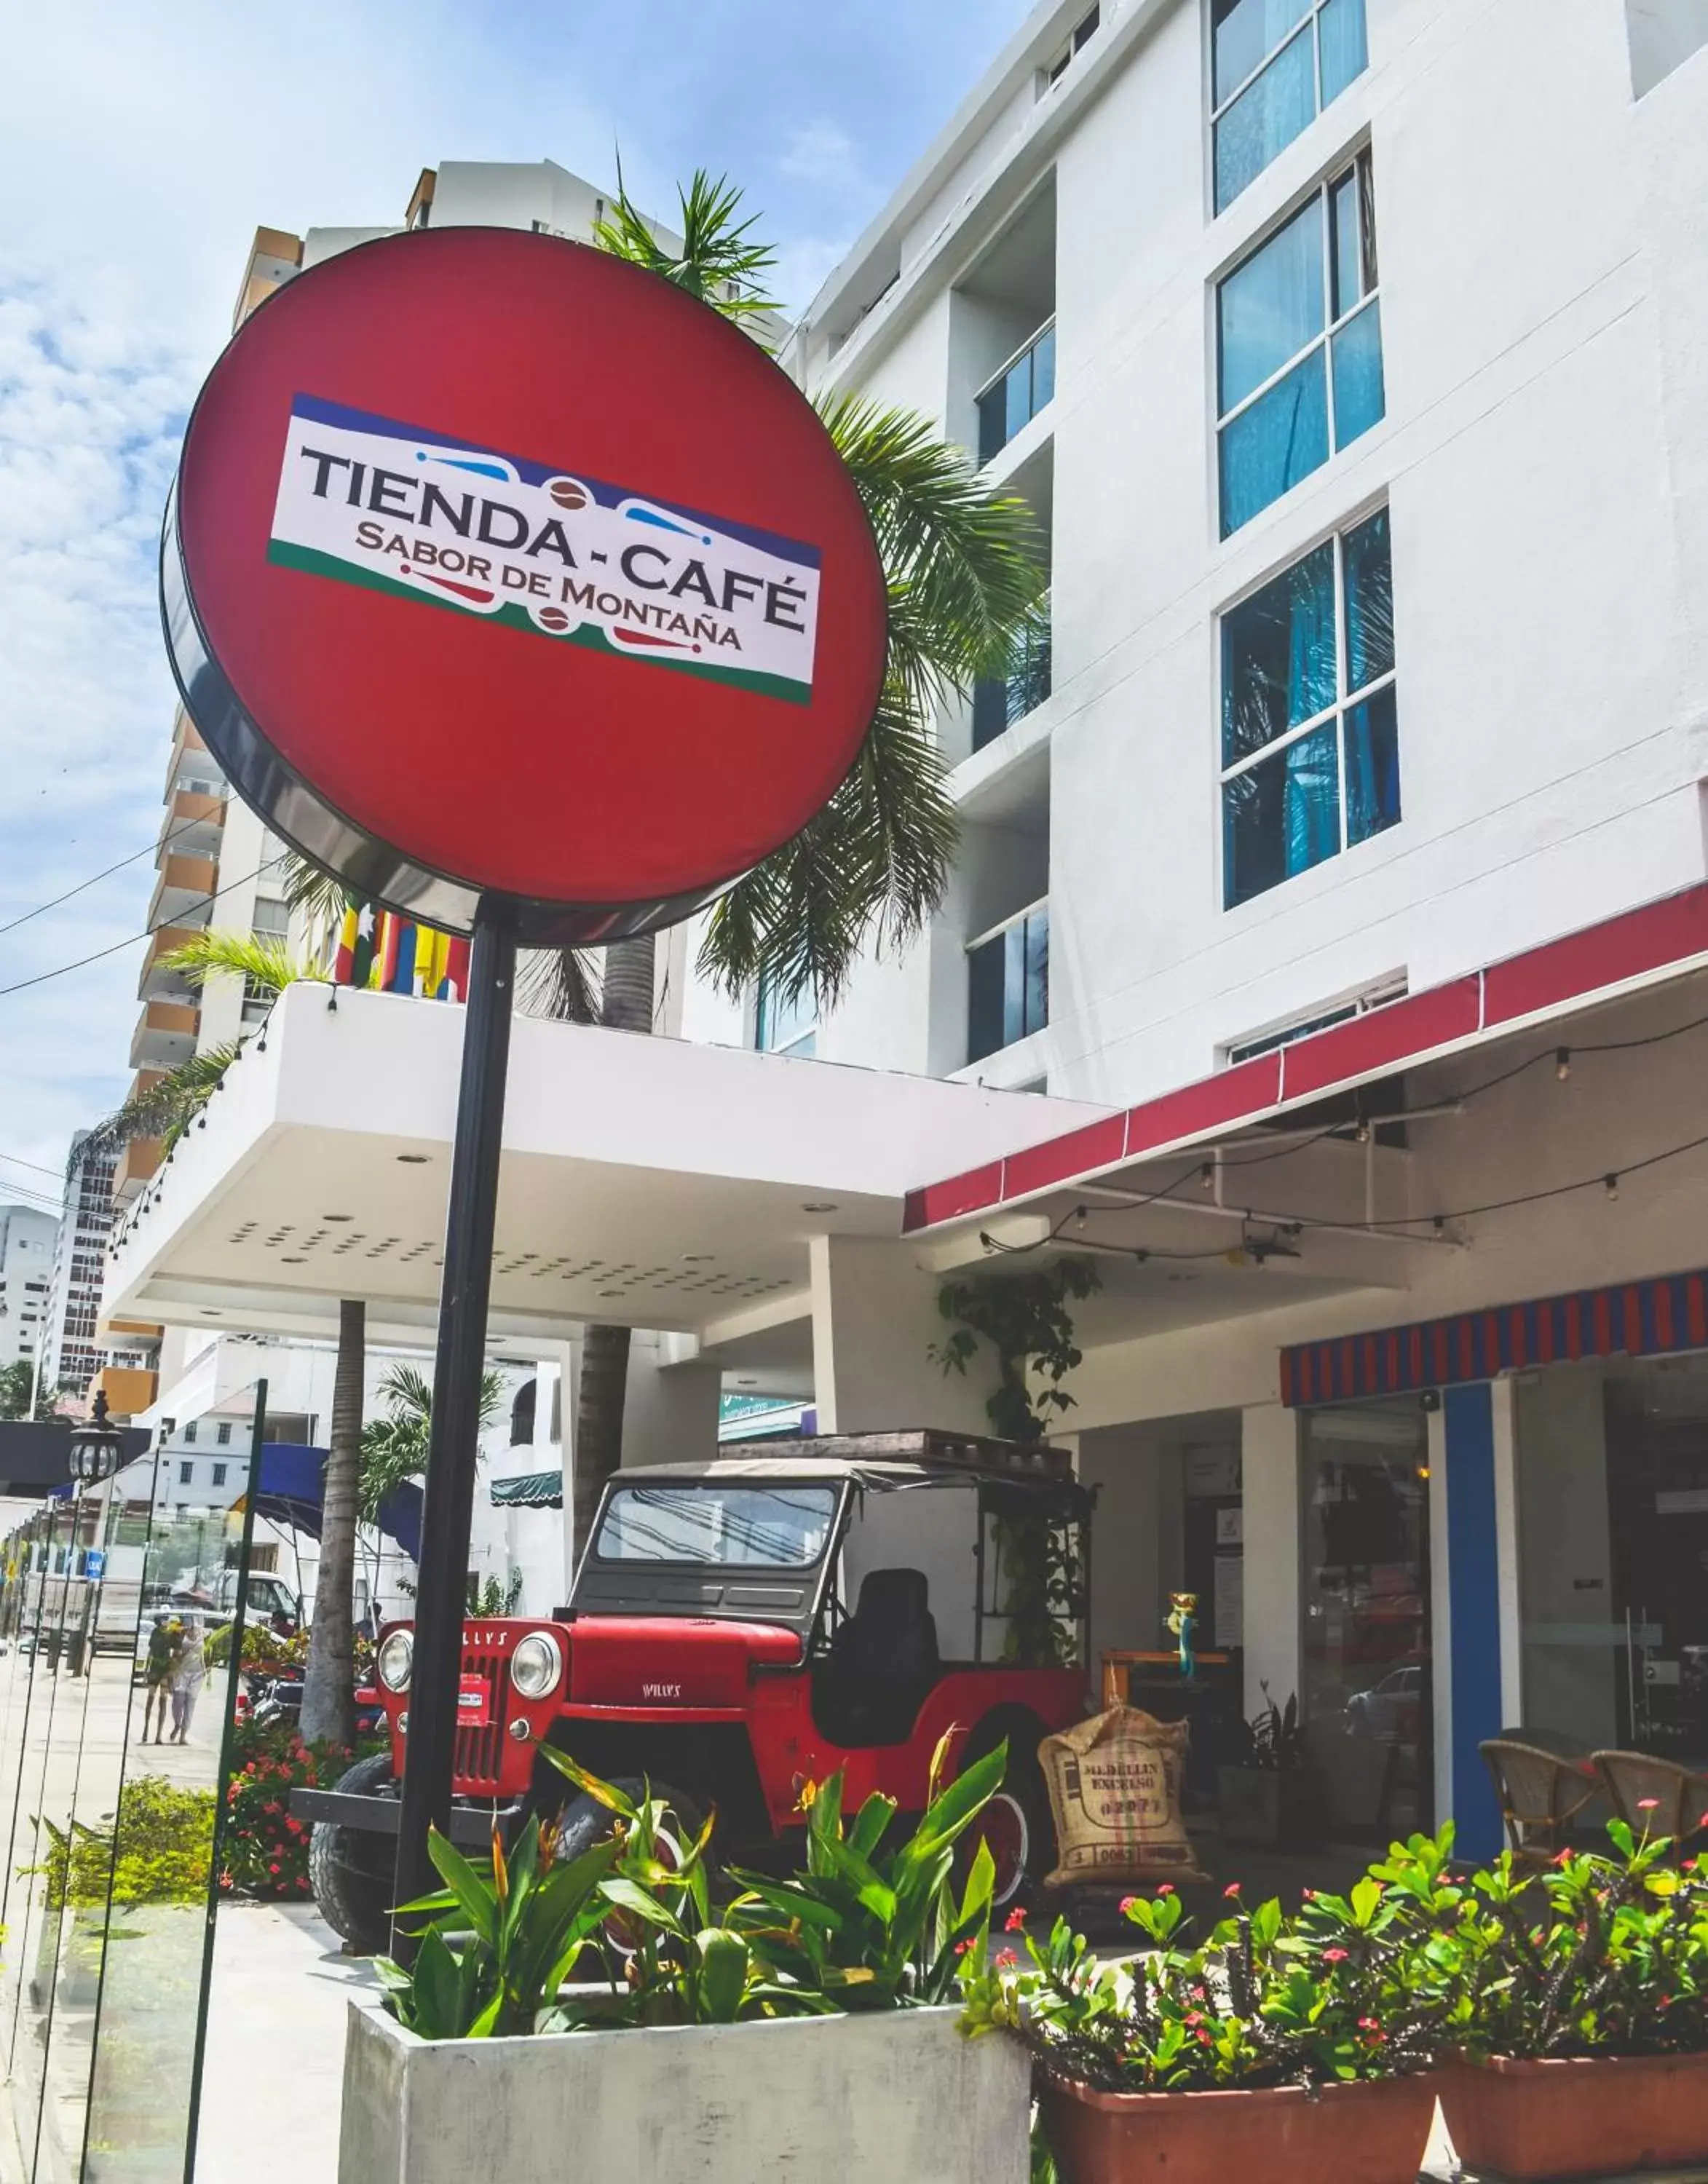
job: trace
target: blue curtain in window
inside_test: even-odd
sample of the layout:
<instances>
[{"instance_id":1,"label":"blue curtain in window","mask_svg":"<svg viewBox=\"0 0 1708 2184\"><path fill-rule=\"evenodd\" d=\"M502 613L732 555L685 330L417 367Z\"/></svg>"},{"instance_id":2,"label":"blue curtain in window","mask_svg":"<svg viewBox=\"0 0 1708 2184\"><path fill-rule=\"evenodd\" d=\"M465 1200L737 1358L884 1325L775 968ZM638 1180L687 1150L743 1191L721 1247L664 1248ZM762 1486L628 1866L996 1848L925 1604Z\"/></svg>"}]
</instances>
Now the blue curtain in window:
<instances>
[{"instance_id":1,"label":"blue curtain in window","mask_svg":"<svg viewBox=\"0 0 1708 2184\"><path fill-rule=\"evenodd\" d=\"M1306 718L1331 699L1336 685L1336 605L1331 556L1318 551L1292 571L1289 643L1289 716L1295 720ZM1337 852L1339 846L1338 778L1334 734L1331 727L1302 738L1287 751L1283 816L1286 872L1289 877Z\"/></svg>"},{"instance_id":2,"label":"blue curtain in window","mask_svg":"<svg viewBox=\"0 0 1708 2184\"><path fill-rule=\"evenodd\" d=\"M1286 753L1283 827L1286 875L1290 878L1337 854L1340 849L1337 767L1335 731L1331 724L1298 740Z\"/></svg>"}]
</instances>

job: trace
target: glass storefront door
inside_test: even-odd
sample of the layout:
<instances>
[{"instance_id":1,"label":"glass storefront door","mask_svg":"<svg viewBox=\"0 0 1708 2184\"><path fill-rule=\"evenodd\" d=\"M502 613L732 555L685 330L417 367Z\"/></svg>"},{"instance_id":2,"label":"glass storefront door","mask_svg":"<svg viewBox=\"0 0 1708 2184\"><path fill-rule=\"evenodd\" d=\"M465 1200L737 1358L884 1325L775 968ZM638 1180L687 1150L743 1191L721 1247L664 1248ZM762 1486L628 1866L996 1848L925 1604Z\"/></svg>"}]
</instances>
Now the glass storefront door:
<instances>
[{"instance_id":1,"label":"glass storefront door","mask_svg":"<svg viewBox=\"0 0 1708 2184\"><path fill-rule=\"evenodd\" d=\"M1337 1841L1381 1841L1432 1825L1433 1781L1427 1438L1425 1415L1415 1400L1306 1412L1302 1452L1302 1713L1311 1756L1326 1781L1331 1832Z\"/></svg>"}]
</instances>

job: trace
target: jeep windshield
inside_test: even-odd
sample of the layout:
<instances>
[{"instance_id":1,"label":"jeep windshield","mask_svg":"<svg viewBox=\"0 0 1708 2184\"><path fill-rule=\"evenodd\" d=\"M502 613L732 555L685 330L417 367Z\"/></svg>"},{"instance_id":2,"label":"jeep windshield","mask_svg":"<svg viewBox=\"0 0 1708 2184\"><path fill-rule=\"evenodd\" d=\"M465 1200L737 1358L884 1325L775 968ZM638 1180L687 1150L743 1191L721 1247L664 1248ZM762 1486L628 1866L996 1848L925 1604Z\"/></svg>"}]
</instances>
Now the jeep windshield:
<instances>
[{"instance_id":1,"label":"jeep windshield","mask_svg":"<svg viewBox=\"0 0 1708 2184\"><path fill-rule=\"evenodd\" d=\"M799 1569L814 1565L823 1557L834 1522L839 1490L832 1485L762 1485L708 1481L702 1485L645 1485L613 1490L594 1541L594 1556L605 1563L661 1563Z\"/></svg>"}]
</instances>

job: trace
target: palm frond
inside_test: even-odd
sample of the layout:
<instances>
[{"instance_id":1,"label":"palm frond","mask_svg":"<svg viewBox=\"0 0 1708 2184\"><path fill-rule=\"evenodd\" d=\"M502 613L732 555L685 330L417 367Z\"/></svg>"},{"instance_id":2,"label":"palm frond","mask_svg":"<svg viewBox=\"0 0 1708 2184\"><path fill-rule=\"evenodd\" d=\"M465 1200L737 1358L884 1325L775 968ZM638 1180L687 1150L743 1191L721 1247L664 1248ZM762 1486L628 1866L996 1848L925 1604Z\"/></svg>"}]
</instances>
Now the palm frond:
<instances>
[{"instance_id":1,"label":"palm frond","mask_svg":"<svg viewBox=\"0 0 1708 2184\"><path fill-rule=\"evenodd\" d=\"M764 291L777 260L775 250L753 236L759 215L737 220L741 192L725 176L713 180L705 169L697 170L685 189L678 186L678 197L683 240L678 249L661 240L653 226L629 198L618 163L619 191L608 218L594 227L594 242L600 248L667 278L735 321L759 317L779 308Z\"/></svg>"},{"instance_id":2,"label":"palm frond","mask_svg":"<svg viewBox=\"0 0 1708 2184\"><path fill-rule=\"evenodd\" d=\"M364 899L317 866L290 850L282 861L285 881L285 901L292 912L303 914L310 923L324 928L338 926L348 907L363 908Z\"/></svg>"},{"instance_id":3,"label":"palm frond","mask_svg":"<svg viewBox=\"0 0 1708 2184\"><path fill-rule=\"evenodd\" d=\"M524 1013L561 1022L594 1024L600 1022L600 983L589 953L571 948L522 951L516 997Z\"/></svg>"},{"instance_id":4,"label":"palm frond","mask_svg":"<svg viewBox=\"0 0 1708 2184\"><path fill-rule=\"evenodd\" d=\"M156 1084L133 1095L90 1133L76 1149L78 1161L116 1152L129 1143L156 1137L163 1138L169 1150L206 1104L238 1053L241 1043L235 1040L212 1046L167 1072Z\"/></svg>"},{"instance_id":5,"label":"palm frond","mask_svg":"<svg viewBox=\"0 0 1708 2184\"><path fill-rule=\"evenodd\" d=\"M179 975L199 989L209 977L223 972L243 977L251 994L273 998L289 983L323 978L324 973L311 961L294 956L286 941L263 934L231 929L204 929L161 959L161 967Z\"/></svg>"}]
</instances>

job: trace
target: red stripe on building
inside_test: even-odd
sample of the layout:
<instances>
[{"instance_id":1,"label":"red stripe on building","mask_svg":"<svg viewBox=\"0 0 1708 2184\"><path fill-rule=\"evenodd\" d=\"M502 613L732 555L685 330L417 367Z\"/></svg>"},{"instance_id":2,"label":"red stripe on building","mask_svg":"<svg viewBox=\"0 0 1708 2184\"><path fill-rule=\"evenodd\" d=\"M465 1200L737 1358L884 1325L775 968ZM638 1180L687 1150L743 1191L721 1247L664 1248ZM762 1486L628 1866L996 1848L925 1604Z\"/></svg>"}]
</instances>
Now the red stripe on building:
<instances>
[{"instance_id":1,"label":"red stripe on building","mask_svg":"<svg viewBox=\"0 0 1708 2184\"><path fill-rule=\"evenodd\" d=\"M1585 994L1708 952L1708 885L1699 885L1589 928L1488 968L1484 973L1484 1026L1491 1027L1559 1006Z\"/></svg>"},{"instance_id":2,"label":"red stripe on building","mask_svg":"<svg viewBox=\"0 0 1708 2184\"><path fill-rule=\"evenodd\" d=\"M1624 1335L1623 1348L1633 1356L1641 1355L1644 1347L1640 1295L1638 1286L1627 1286L1622 1297Z\"/></svg>"},{"instance_id":3,"label":"red stripe on building","mask_svg":"<svg viewBox=\"0 0 1708 2184\"><path fill-rule=\"evenodd\" d=\"M1480 976L1473 974L1389 1005L1282 1048L1282 1096L1290 1100L1361 1078L1380 1073L1421 1052L1475 1036L1480 1026Z\"/></svg>"},{"instance_id":4,"label":"red stripe on building","mask_svg":"<svg viewBox=\"0 0 1708 2184\"><path fill-rule=\"evenodd\" d=\"M1004 1200L1022 1196L1119 1163L1125 1151L1126 1117L1123 1112L1007 1156L1001 1190Z\"/></svg>"},{"instance_id":5,"label":"red stripe on building","mask_svg":"<svg viewBox=\"0 0 1708 2184\"><path fill-rule=\"evenodd\" d=\"M1708 1290L1705 1290L1705 1278L1700 1274L1692 1274L1686 1279L1687 1322L1691 1343L1697 1346L1708 1344Z\"/></svg>"},{"instance_id":6,"label":"red stripe on building","mask_svg":"<svg viewBox=\"0 0 1708 2184\"><path fill-rule=\"evenodd\" d=\"M1528 1362L1528 1351L1527 1309L1522 1306L1513 1307L1509 1314L1508 1362L1513 1368L1521 1368Z\"/></svg>"},{"instance_id":7,"label":"red stripe on building","mask_svg":"<svg viewBox=\"0 0 1708 2184\"><path fill-rule=\"evenodd\" d=\"M1594 1355L1605 1357L1610 1354L1616 1346L1612 1329L1610 1301L1605 1291L1594 1293L1591 1301L1591 1319L1594 1331Z\"/></svg>"}]
</instances>

